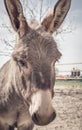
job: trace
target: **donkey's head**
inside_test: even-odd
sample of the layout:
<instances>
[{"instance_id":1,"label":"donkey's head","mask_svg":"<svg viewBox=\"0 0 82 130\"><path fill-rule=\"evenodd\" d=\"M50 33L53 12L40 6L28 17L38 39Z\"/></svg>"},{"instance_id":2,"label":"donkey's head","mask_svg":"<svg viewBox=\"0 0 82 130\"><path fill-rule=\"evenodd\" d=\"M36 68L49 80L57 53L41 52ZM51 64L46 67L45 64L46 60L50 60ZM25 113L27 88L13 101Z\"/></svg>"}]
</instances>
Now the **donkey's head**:
<instances>
[{"instance_id":1,"label":"donkey's head","mask_svg":"<svg viewBox=\"0 0 82 130\"><path fill-rule=\"evenodd\" d=\"M24 17L22 8L21 4L19 0L5 0L5 6L11 21L11 23L14 29L17 33L17 41L14 52L13 52L12 56L12 60L15 67L13 67L15 75L15 77L16 85L21 95L27 103L29 98L30 105L29 110L31 115L34 122L39 125L43 125L47 124L53 120L56 116L56 112L52 106L51 100L53 96L54 90L53 90L55 82L55 73L54 66L56 61L60 58L61 54L57 48L56 43L53 39L51 35L53 32L57 30L63 21L70 7L71 0L59 0L56 5L52 13L45 18L41 24L41 26L36 29L31 28L26 21L25 17Z\"/></svg>"}]
</instances>

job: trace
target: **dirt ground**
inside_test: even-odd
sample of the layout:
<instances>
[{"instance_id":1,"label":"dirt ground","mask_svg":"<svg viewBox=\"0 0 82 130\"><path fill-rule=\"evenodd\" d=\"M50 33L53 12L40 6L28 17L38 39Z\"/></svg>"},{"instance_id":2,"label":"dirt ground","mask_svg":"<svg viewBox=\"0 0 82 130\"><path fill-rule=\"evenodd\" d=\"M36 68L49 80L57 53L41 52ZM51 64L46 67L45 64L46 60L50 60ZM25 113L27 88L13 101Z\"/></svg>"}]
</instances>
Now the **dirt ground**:
<instances>
[{"instance_id":1,"label":"dirt ground","mask_svg":"<svg viewBox=\"0 0 82 130\"><path fill-rule=\"evenodd\" d=\"M82 86L77 86L79 87L73 86L67 86L69 87L65 86L66 87L62 86L64 87L60 86L56 86L55 89L55 95L53 101L53 105L56 110L57 116L55 120L50 124L46 126L42 127L35 126L33 130L82 130Z\"/></svg>"}]
</instances>

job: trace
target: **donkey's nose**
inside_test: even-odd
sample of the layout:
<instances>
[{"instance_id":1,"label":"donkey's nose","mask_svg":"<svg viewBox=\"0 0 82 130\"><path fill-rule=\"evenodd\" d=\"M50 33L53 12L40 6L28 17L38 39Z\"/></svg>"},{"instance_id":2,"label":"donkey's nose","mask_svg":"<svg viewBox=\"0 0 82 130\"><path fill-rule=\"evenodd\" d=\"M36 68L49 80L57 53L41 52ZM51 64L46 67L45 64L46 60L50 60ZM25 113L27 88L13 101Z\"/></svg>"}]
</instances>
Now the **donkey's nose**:
<instances>
[{"instance_id":1,"label":"donkey's nose","mask_svg":"<svg viewBox=\"0 0 82 130\"><path fill-rule=\"evenodd\" d=\"M46 125L53 121L56 117L56 112L55 111L48 117L49 116L45 116L41 117L37 112L32 115L32 120L33 120L35 124L40 125Z\"/></svg>"}]
</instances>

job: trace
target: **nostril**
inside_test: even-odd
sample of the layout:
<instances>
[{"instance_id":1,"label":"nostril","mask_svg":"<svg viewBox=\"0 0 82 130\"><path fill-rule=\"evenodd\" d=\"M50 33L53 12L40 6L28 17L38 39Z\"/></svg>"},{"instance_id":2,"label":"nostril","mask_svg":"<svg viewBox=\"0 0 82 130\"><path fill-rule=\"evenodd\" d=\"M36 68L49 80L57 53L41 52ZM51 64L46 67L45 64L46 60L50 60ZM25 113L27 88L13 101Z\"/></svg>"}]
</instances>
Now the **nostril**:
<instances>
[{"instance_id":1,"label":"nostril","mask_svg":"<svg viewBox=\"0 0 82 130\"><path fill-rule=\"evenodd\" d=\"M50 122L54 120L56 117L56 112L54 111L51 116L50 121Z\"/></svg>"},{"instance_id":2,"label":"nostril","mask_svg":"<svg viewBox=\"0 0 82 130\"><path fill-rule=\"evenodd\" d=\"M52 120L54 120L56 117L56 112L53 112L52 116Z\"/></svg>"},{"instance_id":3,"label":"nostril","mask_svg":"<svg viewBox=\"0 0 82 130\"><path fill-rule=\"evenodd\" d=\"M40 118L38 114L34 113L32 116L32 120L36 123L40 122L39 121L39 117Z\"/></svg>"}]
</instances>

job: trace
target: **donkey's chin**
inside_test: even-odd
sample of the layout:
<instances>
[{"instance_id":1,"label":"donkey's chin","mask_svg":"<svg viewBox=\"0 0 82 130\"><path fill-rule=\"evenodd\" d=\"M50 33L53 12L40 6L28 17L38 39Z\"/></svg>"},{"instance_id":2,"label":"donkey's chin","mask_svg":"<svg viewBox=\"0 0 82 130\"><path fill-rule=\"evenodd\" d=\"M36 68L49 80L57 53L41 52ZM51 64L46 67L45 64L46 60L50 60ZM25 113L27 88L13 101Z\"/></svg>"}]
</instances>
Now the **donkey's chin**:
<instances>
[{"instance_id":1,"label":"donkey's chin","mask_svg":"<svg viewBox=\"0 0 82 130\"><path fill-rule=\"evenodd\" d=\"M47 125L53 121L56 117L56 113L55 112L50 116L52 117L47 118L49 117L45 118L46 117L40 118L40 117L35 115L33 116L32 117L33 122L37 125L42 126Z\"/></svg>"}]
</instances>

